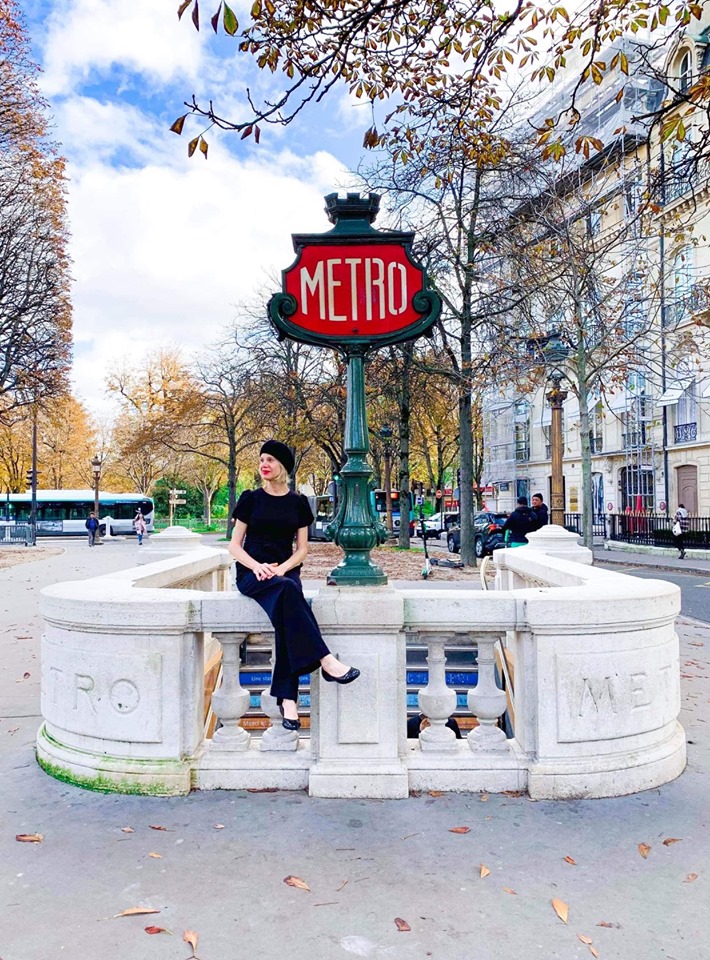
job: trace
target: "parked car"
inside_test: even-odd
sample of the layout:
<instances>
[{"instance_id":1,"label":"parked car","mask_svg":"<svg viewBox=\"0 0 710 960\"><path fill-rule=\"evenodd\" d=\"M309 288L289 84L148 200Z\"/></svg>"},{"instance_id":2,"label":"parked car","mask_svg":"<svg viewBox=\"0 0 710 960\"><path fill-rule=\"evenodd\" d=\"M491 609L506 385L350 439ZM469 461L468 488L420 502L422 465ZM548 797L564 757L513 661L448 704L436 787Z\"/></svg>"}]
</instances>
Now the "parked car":
<instances>
[{"instance_id":1,"label":"parked car","mask_svg":"<svg viewBox=\"0 0 710 960\"><path fill-rule=\"evenodd\" d=\"M509 514L505 512L480 511L474 518L474 548L476 557L481 558L486 555L492 553L494 548L503 545L504 539L503 524ZM460 553L460 539L461 535L459 525L450 529L447 535L447 543L449 551L453 553Z\"/></svg>"},{"instance_id":2,"label":"parked car","mask_svg":"<svg viewBox=\"0 0 710 960\"><path fill-rule=\"evenodd\" d=\"M424 523L427 538L434 537L440 537L441 534L447 532L460 521L458 512L447 512L434 513L431 517L425 518ZM417 525L417 530L421 528L421 524L418 520Z\"/></svg>"}]
</instances>

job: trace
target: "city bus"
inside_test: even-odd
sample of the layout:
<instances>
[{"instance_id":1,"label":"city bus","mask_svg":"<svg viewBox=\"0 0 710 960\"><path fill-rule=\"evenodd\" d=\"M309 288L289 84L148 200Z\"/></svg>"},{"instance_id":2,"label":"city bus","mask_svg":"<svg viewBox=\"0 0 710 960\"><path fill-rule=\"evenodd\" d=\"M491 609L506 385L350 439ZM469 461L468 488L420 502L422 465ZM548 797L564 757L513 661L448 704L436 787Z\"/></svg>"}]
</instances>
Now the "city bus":
<instances>
[{"instance_id":1,"label":"city bus","mask_svg":"<svg viewBox=\"0 0 710 960\"><path fill-rule=\"evenodd\" d=\"M85 522L90 512L94 510L95 496L93 490L38 490L36 496L37 537L86 535ZM154 510L153 500L140 494L112 493L99 491L99 520L110 518L110 534L115 535L134 533L132 522L139 508L143 513L148 533L153 532ZM21 493L7 493L0 501L0 529L7 524L29 523L31 518L31 492ZM106 532L102 525L102 534Z\"/></svg>"},{"instance_id":2,"label":"city bus","mask_svg":"<svg viewBox=\"0 0 710 960\"><path fill-rule=\"evenodd\" d=\"M376 489L372 492L373 504L374 508L381 523L386 525L386 491L383 489ZM399 490L393 489L391 493L393 532L398 532L400 525L400 494ZM411 494L409 494L407 508L407 520L411 520L412 501Z\"/></svg>"}]
</instances>

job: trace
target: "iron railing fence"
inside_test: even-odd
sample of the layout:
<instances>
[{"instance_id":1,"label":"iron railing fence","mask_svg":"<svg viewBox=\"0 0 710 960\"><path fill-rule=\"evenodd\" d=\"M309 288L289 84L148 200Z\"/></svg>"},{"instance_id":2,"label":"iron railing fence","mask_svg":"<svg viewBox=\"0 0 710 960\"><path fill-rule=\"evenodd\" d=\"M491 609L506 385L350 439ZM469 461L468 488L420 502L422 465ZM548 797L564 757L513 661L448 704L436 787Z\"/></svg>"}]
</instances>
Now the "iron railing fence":
<instances>
[{"instance_id":1,"label":"iron railing fence","mask_svg":"<svg viewBox=\"0 0 710 960\"><path fill-rule=\"evenodd\" d=\"M675 547L676 543L672 534L673 516L655 515L609 514L607 518L608 530L608 539L627 543L663 547ZM689 528L684 537L684 545L686 549L710 549L710 517L692 516L689 519Z\"/></svg>"},{"instance_id":2,"label":"iron railing fence","mask_svg":"<svg viewBox=\"0 0 710 960\"><path fill-rule=\"evenodd\" d=\"M27 545L33 544L32 525L28 523L13 524L11 523L3 523L0 527L0 544L17 543L21 543Z\"/></svg>"},{"instance_id":3,"label":"iron railing fence","mask_svg":"<svg viewBox=\"0 0 710 960\"><path fill-rule=\"evenodd\" d=\"M583 516L581 513L565 513L564 518L564 525L566 529L581 536L583 532L582 520ZM594 537L606 537L605 515L601 514L597 514L593 516L592 527L592 533Z\"/></svg>"}]
</instances>

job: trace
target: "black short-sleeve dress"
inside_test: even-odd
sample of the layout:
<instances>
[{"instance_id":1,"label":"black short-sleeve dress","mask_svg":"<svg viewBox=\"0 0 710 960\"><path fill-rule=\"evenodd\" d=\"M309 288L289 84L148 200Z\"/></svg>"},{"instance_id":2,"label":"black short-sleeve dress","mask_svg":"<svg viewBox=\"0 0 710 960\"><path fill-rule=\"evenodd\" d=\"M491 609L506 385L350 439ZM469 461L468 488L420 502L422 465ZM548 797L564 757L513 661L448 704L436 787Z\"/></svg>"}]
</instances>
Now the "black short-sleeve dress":
<instances>
[{"instance_id":1,"label":"black short-sleeve dress","mask_svg":"<svg viewBox=\"0 0 710 960\"><path fill-rule=\"evenodd\" d=\"M313 521L314 517L307 499L304 495L290 491L282 496L273 496L261 488L245 491L241 494L232 517L247 524L247 533L243 546L251 557L263 563L282 563L291 556L295 537L298 529L309 526ZM243 574L247 568L237 563L237 575Z\"/></svg>"},{"instance_id":2,"label":"black short-sleeve dress","mask_svg":"<svg viewBox=\"0 0 710 960\"><path fill-rule=\"evenodd\" d=\"M275 630L275 660L270 693L280 702L284 699L298 700L299 675L314 672L320 665L320 660L329 653L309 604L303 595L299 573L300 566L287 571L285 575L259 581L248 567L237 562L237 588L243 594L257 601L267 614ZM299 529L311 525L313 515L306 497L290 491L282 496L274 496L261 489L242 492L232 517L246 524L246 535L242 545L248 555L261 563L283 563L292 555L295 535Z\"/></svg>"}]
</instances>

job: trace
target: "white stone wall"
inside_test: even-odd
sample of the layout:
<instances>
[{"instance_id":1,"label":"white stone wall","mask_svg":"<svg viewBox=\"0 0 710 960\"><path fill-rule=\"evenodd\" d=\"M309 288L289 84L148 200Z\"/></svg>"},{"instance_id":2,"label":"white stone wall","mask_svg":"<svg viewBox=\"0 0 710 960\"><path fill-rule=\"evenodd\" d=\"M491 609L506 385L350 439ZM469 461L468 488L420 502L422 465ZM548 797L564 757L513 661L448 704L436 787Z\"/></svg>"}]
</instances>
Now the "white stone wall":
<instances>
[{"instance_id":1,"label":"white stone wall","mask_svg":"<svg viewBox=\"0 0 710 960\"><path fill-rule=\"evenodd\" d=\"M42 723L37 740L39 762L53 775L91 788L146 793L187 793L190 788L307 787L314 796L404 797L412 789L477 790L528 789L532 797L612 796L656 786L680 774L685 762L685 740L677 719L680 706L678 648L673 622L679 610L679 589L670 583L632 578L590 567L591 555L560 527L534 533L532 545L498 552L496 591L321 587L311 599L327 644L341 659L362 669L361 679L345 688L312 676L311 737L285 735L267 692L261 702L275 722L260 741L238 726L249 700L239 685L237 645L250 634L271 632L260 606L231 589L225 576L231 562L224 551L201 548L115 575L45 588L41 600L47 629L43 640ZM453 706L445 680L445 648L453 643L478 643L478 684L469 693L469 707L481 723L463 740L453 741L444 724ZM406 741L406 635L414 635L429 648L429 682L420 697L433 726L420 741ZM226 673L214 710L224 723L214 741L202 740L204 644L210 633L224 644ZM498 640L508 644L515 658L515 738L508 740L496 724L506 700L493 679L494 648ZM228 589L204 590L189 585L206 583Z\"/></svg>"}]
</instances>

